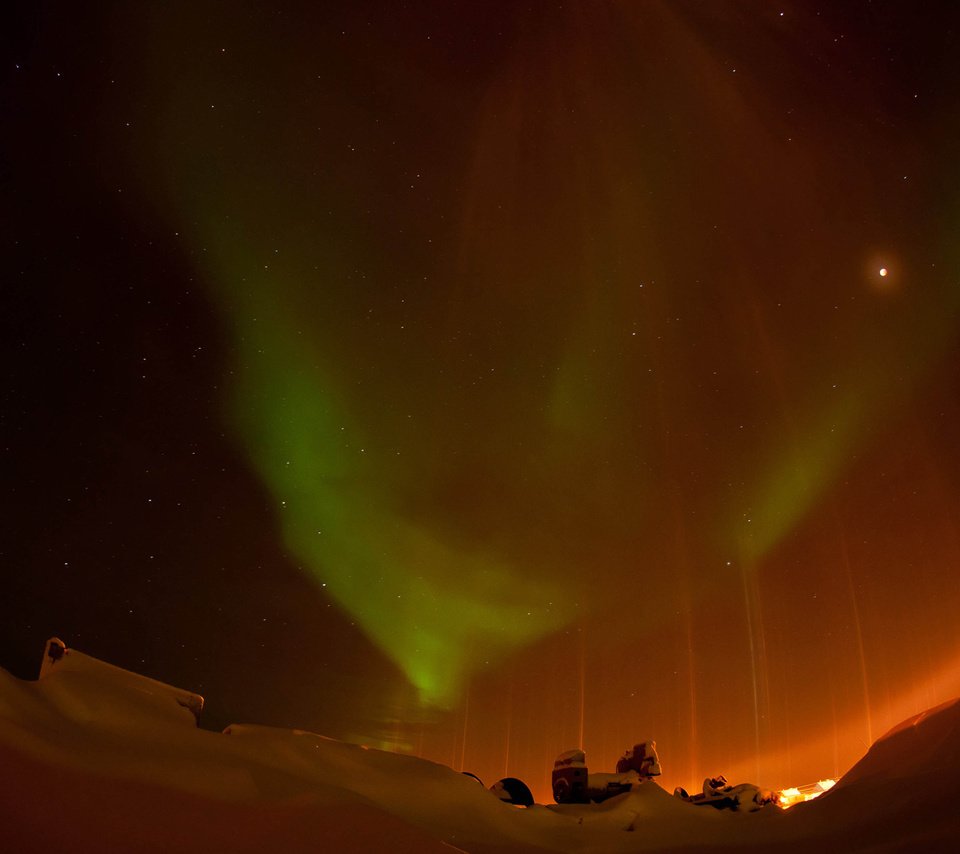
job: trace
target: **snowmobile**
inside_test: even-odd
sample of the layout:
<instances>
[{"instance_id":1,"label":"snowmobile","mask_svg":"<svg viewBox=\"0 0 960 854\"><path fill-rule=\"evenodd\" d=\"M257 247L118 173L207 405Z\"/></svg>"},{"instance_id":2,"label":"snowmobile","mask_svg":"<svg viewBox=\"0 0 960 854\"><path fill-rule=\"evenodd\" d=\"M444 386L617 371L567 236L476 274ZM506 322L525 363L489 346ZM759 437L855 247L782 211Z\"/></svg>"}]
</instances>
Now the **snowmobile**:
<instances>
[{"instance_id":1,"label":"snowmobile","mask_svg":"<svg viewBox=\"0 0 960 854\"><path fill-rule=\"evenodd\" d=\"M753 784L745 783L734 785L729 784L725 777L721 775L715 778L705 778L702 792L691 796L682 786L675 789L674 795L684 801L699 806L711 806L719 810L726 809L733 811L755 811L771 803L777 803L779 793L761 789Z\"/></svg>"},{"instance_id":2,"label":"snowmobile","mask_svg":"<svg viewBox=\"0 0 960 854\"><path fill-rule=\"evenodd\" d=\"M555 761L552 776L552 787L555 801L560 804L600 802L629 791L635 786L661 774L661 769L654 741L638 743L617 762L616 773L590 773L587 767L584 750L574 749L560 754Z\"/></svg>"}]
</instances>

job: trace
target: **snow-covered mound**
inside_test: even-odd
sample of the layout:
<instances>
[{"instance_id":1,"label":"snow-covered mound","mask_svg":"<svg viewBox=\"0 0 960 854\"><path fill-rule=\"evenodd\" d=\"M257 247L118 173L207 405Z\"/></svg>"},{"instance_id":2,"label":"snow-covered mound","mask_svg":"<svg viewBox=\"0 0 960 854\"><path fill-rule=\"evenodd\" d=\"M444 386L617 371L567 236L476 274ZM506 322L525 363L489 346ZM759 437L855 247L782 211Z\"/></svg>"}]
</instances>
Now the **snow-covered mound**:
<instances>
[{"instance_id":1,"label":"snow-covered mound","mask_svg":"<svg viewBox=\"0 0 960 854\"><path fill-rule=\"evenodd\" d=\"M839 791L856 783L880 782L884 780L915 779L931 774L955 774L960 765L960 699L955 699L905 720L876 741L865 756L844 776L838 787Z\"/></svg>"},{"instance_id":2,"label":"snow-covered mound","mask_svg":"<svg viewBox=\"0 0 960 854\"><path fill-rule=\"evenodd\" d=\"M196 728L201 698L70 651L46 662L39 682L20 681L0 669L0 851L140 852L379 851L439 852L462 851L494 854L547 851L786 850L932 850L960 843L960 831L947 788L960 747L960 702L933 710L886 735L830 794L785 813L771 807L754 814L731 814L685 804L651 782L599 805L514 807L500 801L474 780L430 761L339 742L308 732L237 724L220 734Z\"/></svg>"},{"instance_id":3,"label":"snow-covered mound","mask_svg":"<svg viewBox=\"0 0 960 854\"><path fill-rule=\"evenodd\" d=\"M815 839L821 850L908 851L960 851L960 811L957 807L955 790L960 758L960 698L921 713L896 726L875 742L866 755L843 776L836 786L816 800L792 809L785 826L795 823L802 827L789 827L793 834L804 836L804 841L796 849L806 848Z\"/></svg>"}]
</instances>

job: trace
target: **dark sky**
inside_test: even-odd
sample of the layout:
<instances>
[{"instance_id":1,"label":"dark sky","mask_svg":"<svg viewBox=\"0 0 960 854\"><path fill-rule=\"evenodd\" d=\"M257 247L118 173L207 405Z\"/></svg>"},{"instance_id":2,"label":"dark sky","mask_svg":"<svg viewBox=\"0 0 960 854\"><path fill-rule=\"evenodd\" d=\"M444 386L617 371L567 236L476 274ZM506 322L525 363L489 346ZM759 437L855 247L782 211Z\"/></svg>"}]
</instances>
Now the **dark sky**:
<instances>
[{"instance_id":1,"label":"dark sky","mask_svg":"<svg viewBox=\"0 0 960 854\"><path fill-rule=\"evenodd\" d=\"M779 788L843 772L888 725L960 692L960 248L960 57L958 4L891 2L427 2L18 4L2 34L2 309L0 665L32 679L46 637L207 696L207 726L243 721L298 727L431 757L494 779L509 771L543 792L554 755L582 743L594 768L606 770L633 740L656 737L669 786L720 773Z\"/></svg>"}]
</instances>

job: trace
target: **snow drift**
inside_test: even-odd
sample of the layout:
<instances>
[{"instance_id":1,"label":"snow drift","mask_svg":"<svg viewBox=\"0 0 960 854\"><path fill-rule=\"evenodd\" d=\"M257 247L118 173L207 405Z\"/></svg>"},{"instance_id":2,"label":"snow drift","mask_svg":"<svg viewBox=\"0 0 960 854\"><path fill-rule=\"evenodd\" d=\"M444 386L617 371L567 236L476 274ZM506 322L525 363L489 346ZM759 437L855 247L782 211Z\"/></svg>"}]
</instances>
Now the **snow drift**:
<instances>
[{"instance_id":1,"label":"snow drift","mask_svg":"<svg viewBox=\"0 0 960 854\"><path fill-rule=\"evenodd\" d=\"M944 850L960 846L960 825L950 788L960 754L960 702L953 702L914 717L887 733L829 794L784 813L772 806L751 815L718 812L685 804L650 781L600 805L537 805L523 810L502 802L469 777L429 761L335 741L313 733L236 724L219 734L196 728L201 698L70 651L55 661L46 661L39 682L21 681L0 670L0 850L21 852L302 851L516 852L770 850L873 851Z\"/></svg>"}]
</instances>

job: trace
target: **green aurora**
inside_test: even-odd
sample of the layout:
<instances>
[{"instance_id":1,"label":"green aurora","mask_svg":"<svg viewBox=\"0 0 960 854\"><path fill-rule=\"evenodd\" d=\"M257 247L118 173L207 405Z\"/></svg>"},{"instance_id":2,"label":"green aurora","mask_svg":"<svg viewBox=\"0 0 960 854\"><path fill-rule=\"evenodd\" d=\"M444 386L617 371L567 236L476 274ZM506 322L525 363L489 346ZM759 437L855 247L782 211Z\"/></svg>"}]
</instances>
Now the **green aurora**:
<instances>
[{"instance_id":1,"label":"green aurora","mask_svg":"<svg viewBox=\"0 0 960 854\"><path fill-rule=\"evenodd\" d=\"M797 265L812 241L842 245L850 225L831 227L824 214L846 198L821 175L830 156L774 140L788 132L768 123L762 100L722 73L722 64L677 17L661 7L652 17L687 62L668 88L631 90L631 77L663 79L627 48L648 38L622 9L581 44L570 21L505 54L477 85L480 93L457 100L456 84L398 63L378 70L373 104L351 95L367 78L287 104L285 94L304 74L275 44L263 72L218 51L214 38L196 41L203 58L174 70L158 57L149 71L165 103L158 135L141 145L161 167L160 189L185 232L231 335L233 368L225 415L271 494L288 552L401 670L424 706L455 707L473 673L583 619L602 618L624 598L646 596L653 614L676 597L670 495L685 514L678 536L693 563L721 568L688 596L694 606L725 585L724 565L759 573L766 559L794 535L955 340L958 293L905 262L891 277L897 287L885 294L861 268L861 237L850 261L829 268L827 247ZM698 106L697 120L672 117L664 134L651 134L646 114L666 112L673 99ZM878 210L870 173L846 165L858 209ZM432 151L417 122L444 129L449 151ZM434 167L429 203L405 196ZM697 141L704 123L721 138L706 157ZM455 104L446 115L425 116L422 105L430 98ZM743 163L729 175L715 166L743 145ZM330 76L344 54L319 58L319 77ZM415 165L400 164L386 124ZM628 42L610 57L598 45L605 39ZM738 193L752 199L751 214L737 214ZM761 159L762 181L747 164L750 153ZM735 237L717 236L717 222L728 221ZM684 199L689 187L701 188L696 206ZM775 210L779 232L766 226Z\"/></svg>"}]
</instances>

